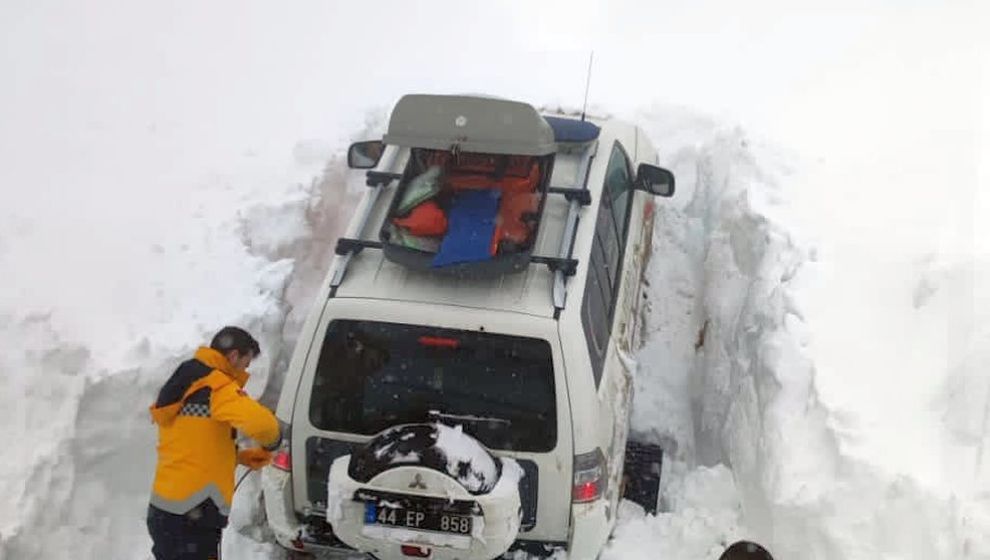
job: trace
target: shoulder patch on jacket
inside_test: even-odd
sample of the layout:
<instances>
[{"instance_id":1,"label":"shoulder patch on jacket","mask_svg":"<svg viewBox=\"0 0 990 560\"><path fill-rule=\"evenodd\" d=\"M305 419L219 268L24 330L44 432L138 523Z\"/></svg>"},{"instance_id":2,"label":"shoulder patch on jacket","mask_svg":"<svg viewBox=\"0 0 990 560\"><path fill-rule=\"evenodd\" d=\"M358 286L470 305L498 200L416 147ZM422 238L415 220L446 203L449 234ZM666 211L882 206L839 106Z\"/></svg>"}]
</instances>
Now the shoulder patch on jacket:
<instances>
[{"instance_id":1,"label":"shoulder patch on jacket","mask_svg":"<svg viewBox=\"0 0 990 560\"><path fill-rule=\"evenodd\" d=\"M207 418L211 416L210 409L210 399L212 392L211 387L204 387L195 391L184 400L182 408L178 412L178 416L191 416Z\"/></svg>"},{"instance_id":2,"label":"shoulder patch on jacket","mask_svg":"<svg viewBox=\"0 0 990 560\"><path fill-rule=\"evenodd\" d=\"M208 418L211 416L209 404L194 403L186 401L178 412L178 416L190 416Z\"/></svg>"},{"instance_id":3,"label":"shoulder patch on jacket","mask_svg":"<svg viewBox=\"0 0 990 560\"><path fill-rule=\"evenodd\" d=\"M155 403L155 407L162 407L179 402L189 388L194 382L210 373L212 368L194 359L190 359L180 365L168 380L162 388Z\"/></svg>"}]
</instances>

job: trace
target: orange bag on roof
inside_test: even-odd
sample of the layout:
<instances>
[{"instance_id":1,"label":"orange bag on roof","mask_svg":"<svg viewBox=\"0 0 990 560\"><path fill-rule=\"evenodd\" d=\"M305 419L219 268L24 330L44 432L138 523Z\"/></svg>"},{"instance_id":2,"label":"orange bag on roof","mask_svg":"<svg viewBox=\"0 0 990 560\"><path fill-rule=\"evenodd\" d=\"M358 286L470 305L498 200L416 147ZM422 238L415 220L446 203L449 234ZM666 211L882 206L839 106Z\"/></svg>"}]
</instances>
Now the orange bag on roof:
<instances>
[{"instance_id":1,"label":"orange bag on roof","mask_svg":"<svg viewBox=\"0 0 990 560\"><path fill-rule=\"evenodd\" d=\"M535 191L540 175L539 166L534 163L527 175L520 177L507 175L501 178L496 178L492 176L472 173L468 174L456 172L448 172L445 181L447 187L454 190L489 189L500 189L504 194L513 193L523 193Z\"/></svg>"},{"instance_id":2,"label":"orange bag on roof","mask_svg":"<svg viewBox=\"0 0 990 560\"><path fill-rule=\"evenodd\" d=\"M513 193L505 192L502 197L497 218L495 232L492 242L492 255L496 253L499 241L507 241L519 245L523 245L530 241L533 231L532 225L523 220L527 213L533 213L538 210L539 198L537 194L531 192Z\"/></svg>"},{"instance_id":3,"label":"orange bag on roof","mask_svg":"<svg viewBox=\"0 0 990 560\"><path fill-rule=\"evenodd\" d=\"M432 200L428 200L415 207L406 217L393 219L393 224L407 229L410 234L418 236L439 236L445 233L448 225L446 216L441 208Z\"/></svg>"}]
</instances>

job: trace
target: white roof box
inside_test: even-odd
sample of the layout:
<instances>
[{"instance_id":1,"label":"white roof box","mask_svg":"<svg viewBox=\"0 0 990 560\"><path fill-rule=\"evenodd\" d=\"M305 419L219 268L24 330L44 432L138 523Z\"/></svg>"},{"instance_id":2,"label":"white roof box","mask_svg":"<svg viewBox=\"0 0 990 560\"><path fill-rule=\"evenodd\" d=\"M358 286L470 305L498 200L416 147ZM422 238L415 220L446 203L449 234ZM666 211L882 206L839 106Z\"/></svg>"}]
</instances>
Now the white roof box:
<instances>
[{"instance_id":1,"label":"white roof box","mask_svg":"<svg viewBox=\"0 0 990 560\"><path fill-rule=\"evenodd\" d=\"M396 146L447 150L452 149L468 152L540 156L556 152L554 133L550 126L533 107L524 103L487 97L413 94L403 96L393 109L384 142Z\"/></svg>"}]
</instances>

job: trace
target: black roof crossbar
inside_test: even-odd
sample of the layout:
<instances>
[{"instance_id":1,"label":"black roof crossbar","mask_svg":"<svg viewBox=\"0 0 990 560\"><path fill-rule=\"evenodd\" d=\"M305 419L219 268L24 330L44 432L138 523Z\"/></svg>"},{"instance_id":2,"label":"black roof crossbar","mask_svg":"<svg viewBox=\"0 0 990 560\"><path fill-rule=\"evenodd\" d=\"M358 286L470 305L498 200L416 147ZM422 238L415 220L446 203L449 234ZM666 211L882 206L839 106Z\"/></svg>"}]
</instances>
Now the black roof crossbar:
<instances>
[{"instance_id":1,"label":"black roof crossbar","mask_svg":"<svg viewBox=\"0 0 990 560\"><path fill-rule=\"evenodd\" d=\"M350 254L354 255L358 254L365 248L382 249L383 244L377 241L346 238L338 238L334 253L340 256Z\"/></svg>"},{"instance_id":2,"label":"black roof crossbar","mask_svg":"<svg viewBox=\"0 0 990 560\"><path fill-rule=\"evenodd\" d=\"M531 256L529 261L539 264L545 264L551 271L555 273L559 271L566 276L573 276L576 272L578 262L577 259L540 256Z\"/></svg>"},{"instance_id":3,"label":"black roof crossbar","mask_svg":"<svg viewBox=\"0 0 990 560\"><path fill-rule=\"evenodd\" d=\"M336 255L357 255L364 249L383 249L383 243L378 241L347 238L338 238L335 250ZM578 261L574 259L532 255L529 259L531 263L542 264L546 265L553 272L561 271L565 276L572 276L575 274Z\"/></svg>"},{"instance_id":4,"label":"black roof crossbar","mask_svg":"<svg viewBox=\"0 0 990 560\"><path fill-rule=\"evenodd\" d=\"M401 179L403 175L401 173L397 173L373 171L368 171L366 174L366 184L370 187L375 187L388 185L392 181Z\"/></svg>"},{"instance_id":5,"label":"black roof crossbar","mask_svg":"<svg viewBox=\"0 0 990 560\"><path fill-rule=\"evenodd\" d=\"M577 200L582 206L587 206L591 204L591 199L590 192L585 188L580 189L560 187L548 187L548 193L553 194L562 194L568 202Z\"/></svg>"}]
</instances>

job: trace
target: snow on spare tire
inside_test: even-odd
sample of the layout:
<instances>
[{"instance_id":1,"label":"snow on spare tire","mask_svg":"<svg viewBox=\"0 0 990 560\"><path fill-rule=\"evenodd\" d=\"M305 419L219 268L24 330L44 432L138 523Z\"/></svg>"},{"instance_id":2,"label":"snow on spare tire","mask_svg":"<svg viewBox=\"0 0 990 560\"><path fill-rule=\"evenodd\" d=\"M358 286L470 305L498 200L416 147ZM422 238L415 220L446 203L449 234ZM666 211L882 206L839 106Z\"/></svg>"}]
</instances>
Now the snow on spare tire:
<instances>
[{"instance_id":1,"label":"snow on spare tire","mask_svg":"<svg viewBox=\"0 0 990 560\"><path fill-rule=\"evenodd\" d=\"M516 538L520 524L520 500L518 487L523 471L513 459L495 457L475 439L456 427L439 424L414 424L394 427L380 433L351 455L341 457L334 461L329 472L327 519L339 539L354 548L381 558L403 558L400 545L411 544L432 548L431 558L493 558L504 553ZM446 530L454 525L450 519L463 521L464 517L471 518L470 531ZM433 512L434 526L417 526L424 517L417 513L424 508ZM384 508L387 514L382 518L375 518Z\"/></svg>"}]
</instances>

